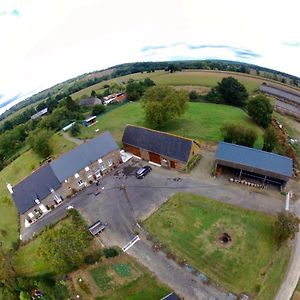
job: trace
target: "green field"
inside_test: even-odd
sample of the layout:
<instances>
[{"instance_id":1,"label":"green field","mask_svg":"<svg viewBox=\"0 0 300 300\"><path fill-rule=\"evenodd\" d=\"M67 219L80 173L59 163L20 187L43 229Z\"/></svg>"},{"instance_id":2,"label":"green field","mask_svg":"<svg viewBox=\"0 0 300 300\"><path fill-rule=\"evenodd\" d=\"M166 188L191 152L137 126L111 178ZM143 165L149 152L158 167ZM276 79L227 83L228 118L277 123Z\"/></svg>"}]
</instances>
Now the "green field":
<instances>
[{"instance_id":1,"label":"green field","mask_svg":"<svg viewBox=\"0 0 300 300\"><path fill-rule=\"evenodd\" d=\"M175 195L154 214L144 222L146 228L152 235L156 237L177 257L186 259L192 266L205 273L215 282L236 293L246 292L253 296L261 290L262 296L257 299L271 300L280 284L289 261L289 249L284 248L277 252L273 233L273 217L256 212L246 210L230 205L218 202L204 197L186 193L179 193ZM232 237L232 242L226 246L220 242L220 238L225 231Z\"/></svg>"},{"instance_id":2,"label":"green field","mask_svg":"<svg viewBox=\"0 0 300 300\"><path fill-rule=\"evenodd\" d=\"M169 132L202 141L215 142L222 140L222 135L220 129L225 123L232 123L244 125L253 129L257 132L259 138L256 144L256 147L261 147L263 143L262 135L263 131L258 127L252 121L243 110L235 107L224 105L205 103L188 103L188 107L186 112L183 116L172 121L162 128L163 131ZM98 129L101 131L109 130L120 145L125 125L128 124L145 126L143 111L140 102L135 102L133 103L129 103L102 115L97 118L98 123L88 128L84 127L81 132L80 138L84 139L93 137L97 134L94 129Z\"/></svg>"},{"instance_id":3,"label":"green field","mask_svg":"<svg viewBox=\"0 0 300 300\"><path fill-rule=\"evenodd\" d=\"M18 220L16 208L6 187L6 183L10 183L14 185L27 176L39 165L40 159L32 150L29 150L15 160L0 172L0 185L2 192L0 196L0 240L2 243L4 248L9 249L18 238ZM50 142L54 151L53 155L58 156L74 147L75 145L69 141L65 140L61 135L54 134Z\"/></svg>"},{"instance_id":4,"label":"green field","mask_svg":"<svg viewBox=\"0 0 300 300\"><path fill-rule=\"evenodd\" d=\"M141 80L149 77L158 85L190 86L198 86L211 87L215 86L225 77L231 76L235 78L244 84L249 93L252 94L257 91L259 87L262 82L269 81L266 79L257 77L253 77L236 73L224 72L213 71L193 70L189 70L191 71L186 71L171 73L163 71L156 71L152 73L137 73L128 75L105 81L99 83L72 94L73 99L80 99L83 95L88 96L91 94L92 90L94 90L98 93L102 93L104 90L103 86L106 84L110 84L115 83L122 85L127 82L129 78L136 80Z\"/></svg>"}]
</instances>

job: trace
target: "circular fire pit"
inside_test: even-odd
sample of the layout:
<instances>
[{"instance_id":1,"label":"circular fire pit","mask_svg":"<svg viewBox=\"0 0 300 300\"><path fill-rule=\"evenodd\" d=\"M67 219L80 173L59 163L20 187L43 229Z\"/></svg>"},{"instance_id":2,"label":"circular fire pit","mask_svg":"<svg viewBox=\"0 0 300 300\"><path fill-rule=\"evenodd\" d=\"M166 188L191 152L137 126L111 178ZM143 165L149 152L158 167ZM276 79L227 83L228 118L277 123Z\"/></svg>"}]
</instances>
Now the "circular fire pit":
<instances>
[{"instance_id":1,"label":"circular fire pit","mask_svg":"<svg viewBox=\"0 0 300 300\"><path fill-rule=\"evenodd\" d=\"M231 235L226 232L224 232L220 234L218 239L220 243L224 245L228 245L231 244L232 240L232 239Z\"/></svg>"}]
</instances>

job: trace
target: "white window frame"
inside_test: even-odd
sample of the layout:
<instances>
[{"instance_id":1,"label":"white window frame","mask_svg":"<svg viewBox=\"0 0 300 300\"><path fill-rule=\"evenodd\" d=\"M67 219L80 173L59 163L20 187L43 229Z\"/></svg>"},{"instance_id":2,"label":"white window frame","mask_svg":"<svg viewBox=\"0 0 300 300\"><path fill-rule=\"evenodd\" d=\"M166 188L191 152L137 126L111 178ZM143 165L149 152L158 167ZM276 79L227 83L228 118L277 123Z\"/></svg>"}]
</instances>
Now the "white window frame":
<instances>
[{"instance_id":1,"label":"white window frame","mask_svg":"<svg viewBox=\"0 0 300 300\"><path fill-rule=\"evenodd\" d=\"M108 161L108 165L110 168L113 164L113 161L114 160L110 159Z\"/></svg>"},{"instance_id":2,"label":"white window frame","mask_svg":"<svg viewBox=\"0 0 300 300\"><path fill-rule=\"evenodd\" d=\"M76 179L79 178L79 174L77 173L76 172L74 176Z\"/></svg>"},{"instance_id":3,"label":"white window frame","mask_svg":"<svg viewBox=\"0 0 300 300\"><path fill-rule=\"evenodd\" d=\"M101 177L101 173L100 169L99 169L95 171L95 174L96 178L97 178Z\"/></svg>"},{"instance_id":4,"label":"white window frame","mask_svg":"<svg viewBox=\"0 0 300 300\"><path fill-rule=\"evenodd\" d=\"M104 161L101 159L102 158L98 159L98 163L100 164Z\"/></svg>"},{"instance_id":5,"label":"white window frame","mask_svg":"<svg viewBox=\"0 0 300 300\"><path fill-rule=\"evenodd\" d=\"M86 166L85 169L86 173L87 172L90 170L88 166Z\"/></svg>"},{"instance_id":6,"label":"white window frame","mask_svg":"<svg viewBox=\"0 0 300 300\"><path fill-rule=\"evenodd\" d=\"M103 162L99 167L100 167L100 171L102 171L102 172L106 170L106 166Z\"/></svg>"},{"instance_id":7,"label":"white window frame","mask_svg":"<svg viewBox=\"0 0 300 300\"><path fill-rule=\"evenodd\" d=\"M79 179L77 182L79 186L82 186L84 183L82 179Z\"/></svg>"}]
</instances>

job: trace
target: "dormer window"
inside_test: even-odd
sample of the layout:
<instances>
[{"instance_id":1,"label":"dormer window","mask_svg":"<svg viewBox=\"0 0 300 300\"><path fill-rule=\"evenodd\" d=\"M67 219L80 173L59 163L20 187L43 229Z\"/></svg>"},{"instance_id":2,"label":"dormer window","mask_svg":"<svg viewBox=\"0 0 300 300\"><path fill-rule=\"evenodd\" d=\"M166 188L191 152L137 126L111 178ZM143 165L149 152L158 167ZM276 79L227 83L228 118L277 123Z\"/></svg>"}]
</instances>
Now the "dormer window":
<instances>
[{"instance_id":1,"label":"dormer window","mask_svg":"<svg viewBox=\"0 0 300 300\"><path fill-rule=\"evenodd\" d=\"M77 172L74 176L76 179L79 178L79 174Z\"/></svg>"},{"instance_id":2,"label":"dormer window","mask_svg":"<svg viewBox=\"0 0 300 300\"><path fill-rule=\"evenodd\" d=\"M37 204L40 204L40 200L38 198L33 201Z\"/></svg>"}]
</instances>

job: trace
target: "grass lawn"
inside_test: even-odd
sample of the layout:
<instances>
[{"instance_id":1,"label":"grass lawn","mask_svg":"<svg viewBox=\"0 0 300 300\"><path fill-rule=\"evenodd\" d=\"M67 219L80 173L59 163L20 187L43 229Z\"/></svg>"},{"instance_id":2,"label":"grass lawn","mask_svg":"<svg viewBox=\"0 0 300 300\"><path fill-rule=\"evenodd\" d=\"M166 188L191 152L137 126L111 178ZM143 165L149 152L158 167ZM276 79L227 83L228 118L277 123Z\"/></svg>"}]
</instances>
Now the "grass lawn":
<instances>
[{"instance_id":1,"label":"grass lawn","mask_svg":"<svg viewBox=\"0 0 300 300\"><path fill-rule=\"evenodd\" d=\"M127 82L129 78L136 80L142 80L148 77L152 79L157 85L164 85L187 86L196 86L213 87L225 77L231 76L235 78L244 84L249 93L252 94L257 91L261 83L268 81L268 79L256 77L251 77L244 74L225 72L212 71L194 70L187 71L171 73L163 71L156 71L153 73L137 73L124 76L104 81L94 85L72 94L73 99L80 99L83 95L89 96L94 89L98 93L102 93L104 90L103 85L108 84L117 83L122 85Z\"/></svg>"},{"instance_id":2,"label":"grass lawn","mask_svg":"<svg viewBox=\"0 0 300 300\"><path fill-rule=\"evenodd\" d=\"M50 265L44 260L39 256L38 252L42 239L42 234L38 236L26 245L20 247L16 253L13 259L13 264L14 268L18 275L35 276L53 272ZM53 229L69 224L76 226L76 224L72 222L71 218L65 218L56 224Z\"/></svg>"},{"instance_id":3,"label":"grass lawn","mask_svg":"<svg viewBox=\"0 0 300 300\"><path fill-rule=\"evenodd\" d=\"M251 128L255 130L259 137L255 146L257 147L261 147L263 143L262 135L263 131L255 124L252 121L243 110L235 107L225 105L205 103L188 103L188 107L186 113L181 117L171 121L162 128L162 130L202 141L217 142L223 139L220 129L225 123L234 123L243 125ZM99 129L101 131L109 130L120 145L125 125L130 124L145 126L144 121L144 117L141 103L137 102L131 102L97 117L98 123L88 128L83 127L80 136L83 139L92 137L96 135L95 129Z\"/></svg>"},{"instance_id":4,"label":"grass lawn","mask_svg":"<svg viewBox=\"0 0 300 300\"><path fill-rule=\"evenodd\" d=\"M9 249L18 238L18 225L17 210L9 193L6 187L6 183L10 183L14 185L27 176L38 166L41 159L31 150L29 150L21 155L15 160L0 172L0 185L2 192L0 196L0 230L0 241L2 241L4 248ZM54 134L50 142L54 149L53 155L58 156L74 147L75 145L58 134Z\"/></svg>"},{"instance_id":5,"label":"grass lawn","mask_svg":"<svg viewBox=\"0 0 300 300\"><path fill-rule=\"evenodd\" d=\"M158 282L156 278L152 276L146 268L140 264L133 258L122 252L119 256L112 258L105 259L104 257L94 265L90 266L84 266L78 270L69 274L71 279L68 283L68 287L70 294L74 297L79 294L81 299L106 300L117 300L121 299L134 300L145 300L160 299L170 293L170 289L164 285Z\"/></svg>"},{"instance_id":6,"label":"grass lawn","mask_svg":"<svg viewBox=\"0 0 300 300\"><path fill-rule=\"evenodd\" d=\"M260 290L264 297L258 299L271 300L283 277L288 263L289 249L284 248L277 252L272 230L273 217L256 212L249 211L200 196L187 193L179 193L175 195L154 214L144 222L147 229L151 234L155 236L173 253L178 257L187 259L188 263L206 274L215 282L236 293L246 292L252 295L257 294ZM219 237L224 231L232 236L232 243L226 246L220 242Z\"/></svg>"}]
</instances>

